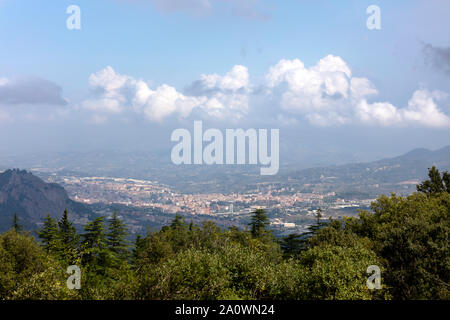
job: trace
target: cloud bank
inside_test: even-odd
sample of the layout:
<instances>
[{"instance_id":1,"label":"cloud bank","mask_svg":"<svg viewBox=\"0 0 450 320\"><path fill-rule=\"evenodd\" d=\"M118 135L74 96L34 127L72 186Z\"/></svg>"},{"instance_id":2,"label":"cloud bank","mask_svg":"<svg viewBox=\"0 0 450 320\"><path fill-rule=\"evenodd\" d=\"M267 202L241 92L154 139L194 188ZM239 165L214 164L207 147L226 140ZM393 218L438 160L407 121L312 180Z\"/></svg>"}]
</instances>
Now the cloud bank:
<instances>
[{"instance_id":1,"label":"cloud bank","mask_svg":"<svg viewBox=\"0 0 450 320\"><path fill-rule=\"evenodd\" d=\"M268 93L275 96L274 101L278 102L280 107L290 113L302 116L314 124L323 126L328 125L336 125L360 123L368 125L392 126L450 127L450 118L439 109L436 102L446 97L445 93L431 92L425 89L415 91L406 108L399 108L388 102L368 102L368 98L377 94L377 90L371 81L367 78L353 77L350 68L342 58L330 55L320 60L316 65L308 68L299 60L282 60L270 69L266 77Z\"/></svg>"},{"instance_id":2,"label":"cloud bank","mask_svg":"<svg viewBox=\"0 0 450 320\"><path fill-rule=\"evenodd\" d=\"M160 122L166 117L173 116L184 118L190 115L195 110L202 115L222 119L239 119L245 116L248 110L249 78L247 68L240 66L234 66L229 72L222 76L215 74L203 75L188 88L190 95L183 94L170 85L164 84L152 90L145 81L136 79L130 76L118 74L112 67L108 66L104 69L91 75L89 81L94 97L82 102L82 108L92 111L97 119L108 114L117 114L129 111L142 115L151 121Z\"/></svg>"},{"instance_id":3,"label":"cloud bank","mask_svg":"<svg viewBox=\"0 0 450 320\"><path fill-rule=\"evenodd\" d=\"M404 108L400 108L387 101L373 101L378 93L373 83L367 78L353 76L351 69L343 59L329 54L314 65L307 68L300 59L287 60L283 59L269 69L261 84L255 86L251 84L249 72L245 66L237 65L225 74L204 74L187 86L183 93L167 83L152 89L146 81L118 73L110 66L91 75L89 81L93 97L82 102L80 107L93 113L92 121L98 123L106 121L109 115L131 113L144 117L150 122L161 122L170 117L182 118L193 117L209 118L227 121L236 121L248 119L252 112L258 113L260 101L265 101L271 117L292 123L304 120L316 126L365 125L387 127L403 127L407 126L441 128L450 128L450 117L438 106L438 102L446 100L447 94L422 88L414 92Z\"/></svg>"}]
</instances>

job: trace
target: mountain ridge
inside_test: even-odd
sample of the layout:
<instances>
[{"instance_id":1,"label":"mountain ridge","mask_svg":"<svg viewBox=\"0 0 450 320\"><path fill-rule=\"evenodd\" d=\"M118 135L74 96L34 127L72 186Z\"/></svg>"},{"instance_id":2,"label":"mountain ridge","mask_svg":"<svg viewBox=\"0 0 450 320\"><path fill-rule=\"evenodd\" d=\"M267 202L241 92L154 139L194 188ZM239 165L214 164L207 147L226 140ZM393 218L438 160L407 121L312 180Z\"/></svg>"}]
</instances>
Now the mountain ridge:
<instances>
[{"instance_id":1,"label":"mountain ridge","mask_svg":"<svg viewBox=\"0 0 450 320\"><path fill-rule=\"evenodd\" d=\"M399 156L391 158L387 158L375 161L362 163L353 163L344 165L312 168L300 170L296 170L285 173L285 179L293 180L300 185L305 184L328 185L328 190L348 192L350 190L362 193L367 193L373 196L379 195L383 193L398 192L403 195L407 195L415 191L415 184L427 177L428 169L434 166L441 171L445 171L450 169L450 145L433 151L422 148L418 148Z\"/></svg>"},{"instance_id":2,"label":"mountain ridge","mask_svg":"<svg viewBox=\"0 0 450 320\"><path fill-rule=\"evenodd\" d=\"M40 178L25 170L13 169L9 169L0 174L0 229L10 228L13 214L16 213L21 221L27 226L31 226L40 223L48 212L54 219L60 219L65 209L68 210L71 218L77 218L87 214L91 214L91 210L83 204L71 200L63 187L55 183L46 183Z\"/></svg>"}]
</instances>

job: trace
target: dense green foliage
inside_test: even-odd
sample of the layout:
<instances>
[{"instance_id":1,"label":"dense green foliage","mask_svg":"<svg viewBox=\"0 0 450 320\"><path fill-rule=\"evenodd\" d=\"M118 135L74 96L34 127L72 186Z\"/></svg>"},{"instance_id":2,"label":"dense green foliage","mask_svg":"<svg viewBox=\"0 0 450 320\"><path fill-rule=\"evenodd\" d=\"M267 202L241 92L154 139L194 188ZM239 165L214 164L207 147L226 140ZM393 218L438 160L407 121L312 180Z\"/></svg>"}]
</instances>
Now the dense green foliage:
<instances>
[{"instance_id":1,"label":"dense green foliage","mask_svg":"<svg viewBox=\"0 0 450 320\"><path fill-rule=\"evenodd\" d=\"M212 222L205 222L201 226L186 222L181 216L176 216L170 225L138 237L133 245L128 244L126 227L115 212L109 220L100 217L88 223L81 235L77 233L66 212L59 222L47 215L42 228L38 233L40 244L28 234L21 231L16 219L11 230L0 235L0 299L449 299L450 257L448 243L450 204L448 173L442 175L433 167L429 173L430 179L418 185L418 192L407 197L383 196L373 203L371 212L361 210L359 217L327 222L321 221L322 211L317 211L317 222L303 235L291 235L282 239L275 239L268 228L268 221L264 210L256 210L246 231L233 227L224 231ZM382 290L369 290L366 285L367 269L371 264L381 267ZM81 290L68 290L66 268L73 264L80 266L82 273Z\"/></svg>"}]
</instances>

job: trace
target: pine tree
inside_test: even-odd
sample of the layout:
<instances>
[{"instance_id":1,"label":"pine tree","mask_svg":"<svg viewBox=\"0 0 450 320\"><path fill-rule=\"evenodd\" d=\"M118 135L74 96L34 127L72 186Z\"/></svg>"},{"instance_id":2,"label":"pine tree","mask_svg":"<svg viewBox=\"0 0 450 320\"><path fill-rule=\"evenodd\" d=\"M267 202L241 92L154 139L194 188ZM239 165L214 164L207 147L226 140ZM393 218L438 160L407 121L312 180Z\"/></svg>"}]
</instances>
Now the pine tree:
<instances>
[{"instance_id":1,"label":"pine tree","mask_svg":"<svg viewBox=\"0 0 450 320\"><path fill-rule=\"evenodd\" d=\"M134 246L132 254L133 262L134 265L138 264L137 263L144 251L147 243L146 238L142 238L141 235L138 234L134 243Z\"/></svg>"},{"instance_id":2,"label":"pine tree","mask_svg":"<svg viewBox=\"0 0 450 320\"><path fill-rule=\"evenodd\" d=\"M301 234L299 239L300 243L300 250L304 250L308 249L310 245L309 240L311 238L315 236L320 229L327 225L327 223L320 220L323 216L323 212L321 208L319 208L315 213L316 219L316 223L311 225L307 228L308 231Z\"/></svg>"},{"instance_id":3,"label":"pine tree","mask_svg":"<svg viewBox=\"0 0 450 320\"><path fill-rule=\"evenodd\" d=\"M39 237L43 242L43 246L47 252L49 252L55 248L57 244L56 242L58 238L58 224L56 220L50 217L51 216L47 213L44 223L44 224L43 228L39 231L37 233Z\"/></svg>"},{"instance_id":4,"label":"pine tree","mask_svg":"<svg viewBox=\"0 0 450 320\"><path fill-rule=\"evenodd\" d=\"M324 223L321 222L321 218L323 217L323 212L321 208L320 208L318 209L317 210L315 214L316 216L316 224L309 227L309 230L313 236L324 224Z\"/></svg>"},{"instance_id":5,"label":"pine tree","mask_svg":"<svg viewBox=\"0 0 450 320\"><path fill-rule=\"evenodd\" d=\"M443 173L443 177L442 179L438 169L434 166L428 169L428 173L429 179L424 181L417 186L417 191L430 195L432 195L444 192L450 192L450 179L449 175L447 171Z\"/></svg>"},{"instance_id":6,"label":"pine tree","mask_svg":"<svg viewBox=\"0 0 450 320\"><path fill-rule=\"evenodd\" d=\"M77 256L77 251L79 243L79 237L73 224L68 218L68 214L67 210L65 210L61 219L58 223L58 228L57 239L58 243L57 245L57 249L62 260L68 263L73 264Z\"/></svg>"},{"instance_id":7,"label":"pine tree","mask_svg":"<svg viewBox=\"0 0 450 320\"><path fill-rule=\"evenodd\" d=\"M13 220L13 224L12 226L14 230L18 233L20 233L23 229L23 228L19 222L18 214L14 213Z\"/></svg>"},{"instance_id":8,"label":"pine tree","mask_svg":"<svg viewBox=\"0 0 450 320\"><path fill-rule=\"evenodd\" d=\"M249 224L251 233L254 238L259 238L263 236L266 232L266 226L269 224L268 219L266 213L264 209L258 209L253 212L253 214L251 220Z\"/></svg>"},{"instance_id":9,"label":"pine tree","mask_svg":"<svg viewBox=\"0 0 450 320\"><path fill-rule=\"evenodd\" d=\"M303 247L302 248L303 244L302 238L301 240L302 235L294 233L295 234L290 234L286 237L282 238L280 242L280 246L283 251L287 257L295 256L296 255L300 253Z\"/></svg>"},{"instance_id":10,"label":"pine tree","mask_svg":"<svg viewBox=\"0 0 450 320\"><path fill-rule=\"evenodd\" d=\"M181 215L177 214L176 215L174 219L173 219L171 223L170 228L175 229L183 227L187 226L186 225L184 218Z\"/></svg>"},{"instance_id":11,"label":"pine tree","mask_svg":"<svg viewBox=\"0 0 450 320\"><path fill-rule=\"evenodd\" d=\"M83 248L83 263L88 264L91 269L98 273L104 273L110 262L110 251L108 250L104 222L104 217L98 217L93 221L88 223L84 228L85 232L83 235L82 250Z\"/></svg>"},{"instance_id":12,"label":"pine tree","mask_svg":"<svg viewBox=\"0 0 450 320\"><path fill-rule=\"evenodd\" d=\"M129 243L126 239L128 232L125 224L119 218L115 210L109 222L108 231L106 235L108 247L115 256L117 258L121 260L126 260L129 255L128 247L129 249Z\"/></svg>"}]
</instances>

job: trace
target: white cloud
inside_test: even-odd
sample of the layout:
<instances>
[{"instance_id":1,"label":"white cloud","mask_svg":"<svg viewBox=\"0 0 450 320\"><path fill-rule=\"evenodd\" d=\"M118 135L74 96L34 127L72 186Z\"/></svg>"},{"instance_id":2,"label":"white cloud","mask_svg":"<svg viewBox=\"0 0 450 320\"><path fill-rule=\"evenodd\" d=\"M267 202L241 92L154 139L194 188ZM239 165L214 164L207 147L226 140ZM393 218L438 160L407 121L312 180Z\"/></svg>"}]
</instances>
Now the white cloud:
<instances>
[{"instance_id":1,"label":"white cloud","mask_svg":"<svg viewBox=\"0 0 450 320\"><path fill-rule=\"evenodd\" d=\"M379 94L378 93L378 91L374 86L368 79L364 78L352 77L350 83L350 91L351 95L354 99L358 100L366 96Z\"/></svg>"},{"instance_id":2,"label":"white cloud","mask_svg":"<svg viewBox=\"0 0 450 320\"><path fill-rule=\"evenodd\" d=\"M91 75L89 79L89 83L93 88L103 90L106 96L117 96L118 92L125 86L127 82L133 82L134 80L130 77L116 73L112 67L108 66L106 68L96 73Z\"/></svg>"},{"instance_id":3,"label":"white cloud","mask_svg":"<svg viewBox=\"0 0 450 320\"><path fill-rule=\"evenodd\" d=\"M236 65L227 73L223 76L215 74L205 75L201 75L199 80L195 81L186 91L195 96L203 97L203 102L199 105L199 109L207 115L211 117L222 119L241 119L247 115L249 107L249 95L251 92L248 69L240 65Z\"/></svg>"},{"instance_id":4,"label":"white cloud","mask_svg":"<svg viewBox=\"0 0 450 320\"><path fill-rule=\"evenodd\" d=\"M211 89L228 90L235 91L248 86L249 84L249 78L248 69L241 65L237 65L232 68L230 72L226 73L224 77L216 74L206 75L201 75L200 80L205 89Z\"/></svg>"},{"instance_id":5,"label":"white cloud","mask_svg":"<svg viewBox=\"0 0 450 320\"><path fill-rule=\"evenodd\" d=\"M423 89L415 91L406 108L398 108L387 102L369 104L364 100L360 101L357 107L358 118L364 123L375 125L390 126L403 126L407 125L429 127L450 127L450 117L445 114L437 107L436 100L440 100L444 94L437 92L433 92Z\"/></svg>"},{"instance_id":6,"label":"white cloud","mask_svg":"<svg viewBox=\"0 0 450 320\"><path fill-rule=\"evenodd\" d=\"M446 94L437 91L433 92L426 90L416 90L407 105L409 107L402 111L406 122L415 123L420 125L432 127L450 127L450 117L443 113L437 106L436 102L446 97Z\"/></svg>"},{"instance_id":7,"label":"white cloud","mask_svg":"<svg viewBox=\"0 0 450 320\"><path fill-rule=\"evenodd\" d=\"M146 99L142 99L144 93L138 91L136 95L140 96L141 103L134 104L136 107L142 109L145 115L149 120L156 121L161 121L166 117L178 112L180 117L186 117L191 113L192 109L198 106L202 102L202 98L190 97L184 95L180 93L173 87L164 84L160 86L154 91L147 88L140 88L145 91Z\"/></svg>"},{"instance_id":8,"label":"white cloud","mask_svg":"<svg viewBox=\"0 0 450 320\"><path fill-rule=\"evenodd\" d=\"M345 113L349 111L350 106L347 102L350 96L361 97L371 92L367 89L372 86L369 80L362 78L351 78L352 74L350 69L344 61L339 57L329 55L318 62L315 66L308 68L298 59L292 60L282 60L277 64L271 68L266 76L267 85L269 89L269 93L278 97L282 108L290 112L304 115L323 125L326 119L333 121L334 118L330 116L337 112L343 113L341 117L335 118L338 123L342 122Z\"/></svg>"},{"instance_id":9,"label":"white cloud","mask_svg":"<svg viewBox=\"0 0 450 320\"><path fill-rule=\"evenodd\" d=\"M198 117L234 121L247 118L251 111L260 118L264 109L274 119L294 119L289 123L303 119L319 126L360 124L378 126L391 126L450 127L449 117L438 106L436 102L446 97L443 93L433 92L423 89L415 91L405 108L399 108L389 102L371 101L379 92L368 78L354 77L350 68L342 58L330 55L318 61L316 65L307 68L300 59L280 61L269 69L260 90L253 90L248 70L245 66L237 65L223 75L215 74L204 74L188 86L183 93L166 83L152 89L146 81L117 73L111 66L89 76L89 81L92 91L93 97L82 102L81 106L95 115L90 122L103 124L110 115L127 113L136 114L154 122L160 122L169 117L185 118L194 115ZM271 102L269 110L260 107L266 100Z\"/></svg>"},{"instance_id":10,"label":"white cloud","mask_svg":"<svg viewBox=\"0 0 450 320\"><path fill-rule=\"evenodd\" d=\"M282 60L270 69L266 77L268 94L272 96L272 100L279 101L280 107L289 113L306 118L311 123L319 126L353 124L359 123L384 126L399 126L450 127L449 117L438 108L436 101L443 97L443 93L432 93L426 90L419 90L415 91L406 108L399 108L388 102L375 102L370 104L367 100L368 96L372 96L379 93L370 80L366 78L352 77L352 72L343 59L330 55L320 60L314 67L306 68L299 59L289 60Z\"/></svg>"},{"instance_id":11,"label":"white cloud","mask_svg":"<svg viewBox=\"0 0 450 320\"><path fill-rule=\"evenodd\" d=\"M89 83L94 93L95 98L83 101L82 106L84 108L99 113L121 113L123 110L123 105L126 103L125 90L135 82L132 78L116 73L112 67L109 66L104 69L91 75L89 79Z\"/></svg>"},{"instance_id":12,"label":"white cloud","mask_svg":"<svg viewBox=\"0 0 450 320\"><path fill-rule=\"evenodd\" d=\"M194 108L208 116L218 118L232 117L241 118L248 109L249 78L247 68L240 66L236 66L223 76L215 74L201 76L191 87L192 94L188 95L181 93L174 87L164 84L153 90L145 81L135 79L129 76L116 73L113 68L109 66L91 75L89 81L94 97L82 102L81 107L98 115L115 114L131 111L142 114L150 121L162 122L166 117L176 115L181 118L189 116Z\"/></svg>"},{"instance_id":13,"label":"white cloud","mask_svg":"<svg viewBox=\"0 0 450 320\"><path fill-rule=\"evenodd\" d=\"M414 92L412 97L408 103L408 108L403 111L406 121L422 124L429 126L438 126L436 127L446 126L450 124L450 118L440 111L436 104L435 100L440 100L444 96L439 92L431 92L427 90L418 90Z\"/></svg>"},{"instance_id":14,"label":"white cloud","mask_svg":"<svg viewBox=\"0 0 450 320\"><path fill-rule=\"evenodd\" d=\"M356 111L357 118L362 122L368 124L376 125L389 126L401 124L403 119L401 114L396 107L391 104L387 102L378 102L370 104L364 99L358 103Z\"/></svg>"}]
</instances>

